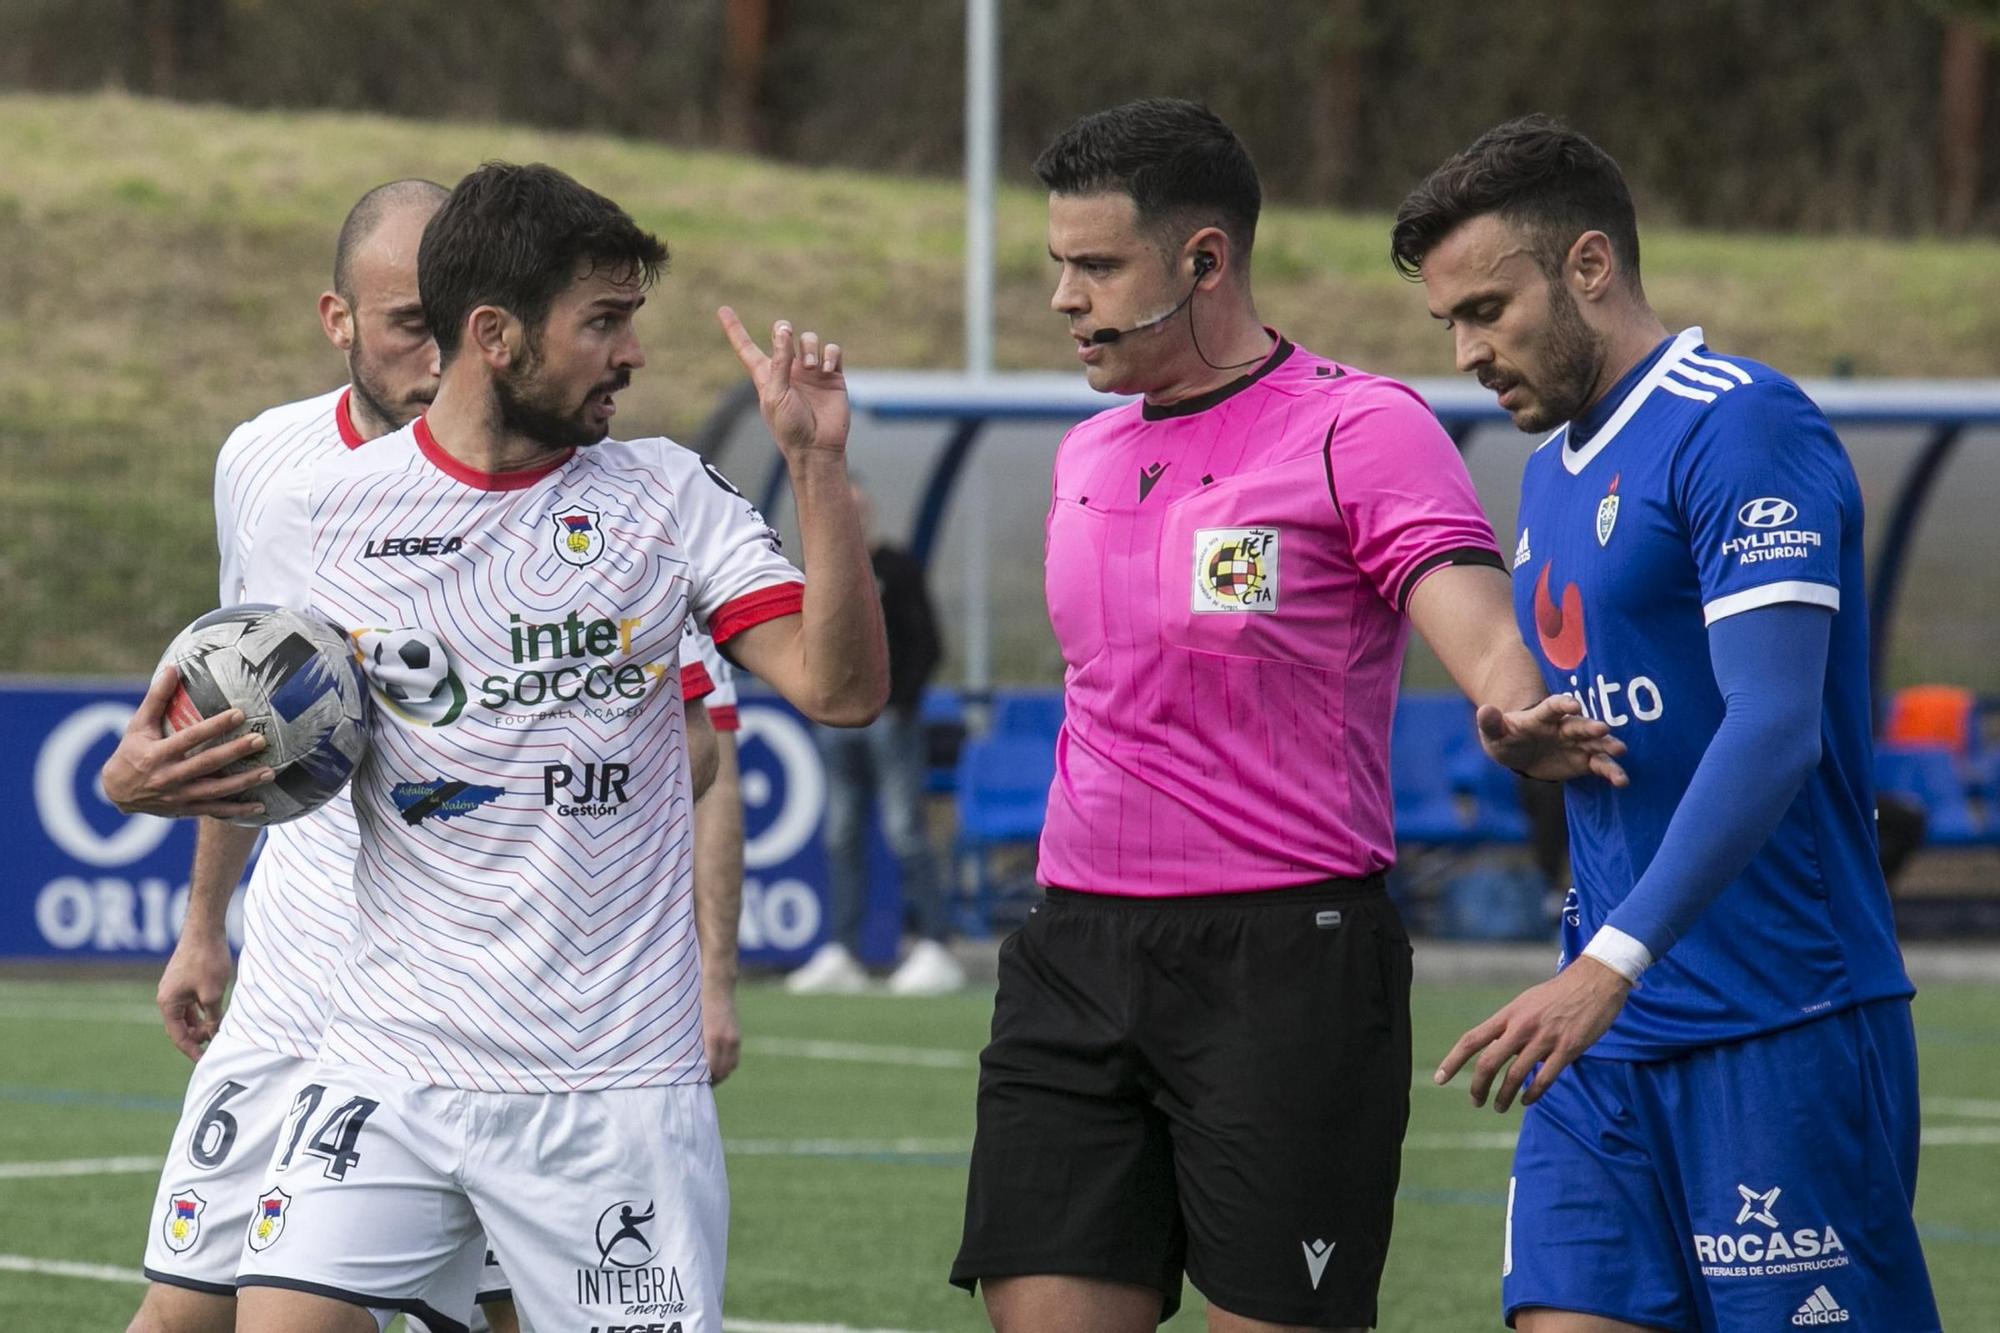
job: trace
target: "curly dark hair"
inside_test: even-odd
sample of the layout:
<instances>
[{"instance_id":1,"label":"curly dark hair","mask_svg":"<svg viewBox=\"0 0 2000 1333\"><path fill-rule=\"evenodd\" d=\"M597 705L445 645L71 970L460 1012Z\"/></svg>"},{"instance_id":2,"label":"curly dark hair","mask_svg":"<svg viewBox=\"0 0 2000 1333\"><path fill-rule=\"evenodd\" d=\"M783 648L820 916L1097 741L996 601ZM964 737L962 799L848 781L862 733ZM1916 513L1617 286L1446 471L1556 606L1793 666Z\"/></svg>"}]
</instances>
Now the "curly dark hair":
<instances>
[{"instance_id":1,"label":"curly dark hair","mask_svg":"<svg viewBox=\"0 0 2000 1333\"><path fill-rule=\"evenodd\" d=\"M1609 239L1620 271L1636 290L1639 285L1639 245L1635 212L1627 185L1615 161L1587 137L1544 114L1531 114L1496 126L1433 171L1399 206L1392 232L1391 256L1396 268L1408 279L1420 279L1425 257L1454 229L1473 218L1491 213L1527 231L1535 261L1553 277L1578 236L1589 230L1602 231Z\"/></svg>"}]
</instances>

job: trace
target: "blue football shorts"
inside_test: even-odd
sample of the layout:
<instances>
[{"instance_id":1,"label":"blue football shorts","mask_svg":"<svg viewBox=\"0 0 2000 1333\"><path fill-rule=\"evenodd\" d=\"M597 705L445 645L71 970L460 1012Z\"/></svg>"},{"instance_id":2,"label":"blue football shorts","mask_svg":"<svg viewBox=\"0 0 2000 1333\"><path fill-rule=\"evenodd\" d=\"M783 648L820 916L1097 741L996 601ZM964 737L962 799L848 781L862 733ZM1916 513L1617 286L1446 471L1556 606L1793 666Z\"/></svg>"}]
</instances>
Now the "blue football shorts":
<instances>
[{"instance_id":1,"label":"blue football shorts","mask_svg":"<svg viewBox=\"0 0 2000 1333\"><path fill-rule=\"evenodd\" d=\"M1649 1328L1724 1333L1841 1327L1869 1333L1934 1333L1940 1322L1911 1211L1917 1176L1919 1121L1915 1040L1908 1000L1899 998L1860 1005L1781 1031L1656 1061L1579 1059L1525 1113L1508 1190L1502 1293L1507 1324L1524 1308L1545 1307L1592 1314Z\"/></svg>"}]
</instances>

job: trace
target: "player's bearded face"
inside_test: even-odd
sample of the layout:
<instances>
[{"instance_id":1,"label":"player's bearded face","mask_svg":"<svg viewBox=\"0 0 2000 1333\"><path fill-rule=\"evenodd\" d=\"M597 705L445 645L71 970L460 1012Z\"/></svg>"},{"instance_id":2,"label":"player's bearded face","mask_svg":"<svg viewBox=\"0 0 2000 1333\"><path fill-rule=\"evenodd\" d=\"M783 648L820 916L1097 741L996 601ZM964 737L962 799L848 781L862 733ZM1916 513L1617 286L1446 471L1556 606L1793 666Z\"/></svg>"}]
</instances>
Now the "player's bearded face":
<instances>
[{"instance_id":1,"label":"player's bearded face","mask_svg":"<svg viewBox=\"0 0 2000 1333\"><path fill-rule=\"evenodd\" d=\"M522 359L494 384L504 429L553 449L594 445L609 436L609 420L593 412L593 405L629 386L631 369L621 368L579 390L571 377L558 376L543 352L541 334L528 337Z\"/></svg>"},{"instance_id":2,"label":"player's bearded face","mask_svg":"<svg viewBox=\"0 0 2000 1333\"><path fill-rule=\"evenodd\" d=\"M434 341L419 322L415 330L368 319L364 310L354 320L354 340L347 353L351 389L375 419L397 430L422 413L434 399L438 385L437 355ZM371 328L370 323L383 323L383 327Z\"/></svg>"},{"instance_id":3,"label":"player's bearded face","mask_svg":"<svg viewBox=\"0 0 2000 1333\"><path fill-rule=\"evenodd\" d=\"M1586 406L1603 358L1602 342L1586 323L1564 284L1553 279L1547 281L1548 316L1540 331L1539 346L1519 359L1520 381L1528 391L1525 402L1510 412L1516 428L1526 432L1544 431L1571 420Z\"/></svg>"}]
</instances>

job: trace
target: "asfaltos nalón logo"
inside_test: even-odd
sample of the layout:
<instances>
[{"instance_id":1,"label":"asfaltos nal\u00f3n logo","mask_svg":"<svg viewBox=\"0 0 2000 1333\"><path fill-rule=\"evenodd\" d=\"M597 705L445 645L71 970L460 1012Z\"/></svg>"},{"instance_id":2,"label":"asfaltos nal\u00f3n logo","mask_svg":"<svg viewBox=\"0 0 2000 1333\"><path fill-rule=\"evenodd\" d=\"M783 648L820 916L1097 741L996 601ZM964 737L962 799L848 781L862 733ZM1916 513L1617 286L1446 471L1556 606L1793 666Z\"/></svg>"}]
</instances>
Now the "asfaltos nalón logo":
<instances>
[{"instance_id":1,"label":"asfaltos nal\u00f3n logo","mask_svg":"<svg viewBox=\"0 0 2000 1333\"><path fill-rule=\"evenodd\" d=\"M1564 583L1559 599L1551 594L1553 560L1543 566L1535 583L1533 609L1537 643L1544 658L1558 670L1567 673L1571 690L1565 692L1580 703L1586 716L1614 727L1657 720L1664 714L1664 701L1657 683L1642 674L1624 682L1608 679L1602 674L1577 674L1588 654L1582 593L1575 583Z\"/></svg>"}]
</instances>

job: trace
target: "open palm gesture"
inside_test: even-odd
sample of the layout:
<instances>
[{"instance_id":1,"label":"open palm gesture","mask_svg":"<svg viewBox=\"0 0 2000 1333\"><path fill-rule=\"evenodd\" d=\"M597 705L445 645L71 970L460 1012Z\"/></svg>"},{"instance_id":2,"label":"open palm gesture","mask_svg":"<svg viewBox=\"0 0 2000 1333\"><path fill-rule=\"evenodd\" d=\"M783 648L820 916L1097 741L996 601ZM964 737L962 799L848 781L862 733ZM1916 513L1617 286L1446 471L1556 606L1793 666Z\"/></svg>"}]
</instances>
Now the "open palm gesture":
<instances>
[{"instance_id":1,"label":"open palm gesture","mask_svg":"<svg viewBox=\"0 0 2000 1333\"><path fill-rule=\"evenodd\" d=\"M841 366L841 348L833 342L822 343L817 332L795 333L789 321L778 320L773 326L771 355L763 353L731 307L720 307L717 316L740 362L749 373L758 393L760 410L781 450L788 455L814 450L844 452L850 420L849 402Z\"/></svg>"}]
</instances>

